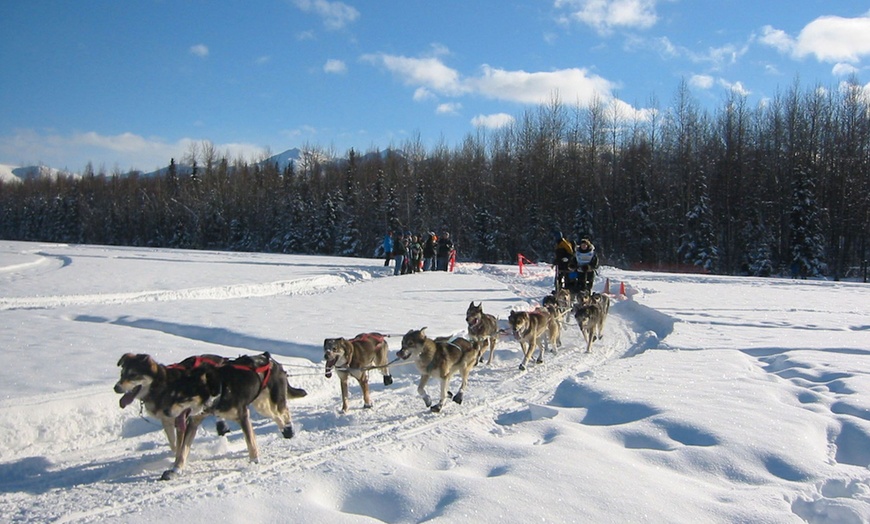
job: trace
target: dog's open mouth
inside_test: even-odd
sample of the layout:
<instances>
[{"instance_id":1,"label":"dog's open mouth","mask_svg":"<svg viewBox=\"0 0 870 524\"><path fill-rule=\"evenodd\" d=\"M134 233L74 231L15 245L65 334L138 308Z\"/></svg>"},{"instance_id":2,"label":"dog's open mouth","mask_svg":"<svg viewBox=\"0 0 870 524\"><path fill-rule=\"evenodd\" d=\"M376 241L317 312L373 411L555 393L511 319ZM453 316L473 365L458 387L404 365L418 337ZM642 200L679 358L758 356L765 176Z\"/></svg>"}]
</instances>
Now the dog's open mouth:
<instances>
[{"instance_id":1,"label":"dog's open mouth","mask_svg":"<svg viewBox=\"0 0 870 524\"><path fill-rule=\"evenodd\" d=\"M143 386L139 385L134 388L128 392L124 393L119 402L119 404L122 409L131 404L136 398L142 387Z\"/></svg>"},{"instance_id":2,"label":"dog's open mouth","mask_svg":"<svg viewBox=\"0 0 870 524\"><path fill-rule=\"evenodd\" d=\"M178 415L175 420L175 426L177 430L180 434L184 434L186 430L191 410L190 408L187 408Z\"/></svg>"},{"instance_id":3,"label":"dog's open mouth","mask_svg":"<svg viewBox=\"0 0 870 524\"><path fill-rule=\"evenodd\" d=\"M327 360L325 370L325 374L326 378L331 378L334 366L337 363L338 357L336 357Z\"/></svg>"}]
</instances>

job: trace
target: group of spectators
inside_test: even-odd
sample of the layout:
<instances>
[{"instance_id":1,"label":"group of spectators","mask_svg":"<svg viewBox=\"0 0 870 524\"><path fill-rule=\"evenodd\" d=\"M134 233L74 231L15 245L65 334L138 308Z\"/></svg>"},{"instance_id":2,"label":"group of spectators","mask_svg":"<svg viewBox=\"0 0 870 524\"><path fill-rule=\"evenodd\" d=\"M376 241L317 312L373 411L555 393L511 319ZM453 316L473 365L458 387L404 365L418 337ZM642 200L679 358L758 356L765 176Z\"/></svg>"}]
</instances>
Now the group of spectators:
<instances>
[{"instance_id":1,"label":"group of spectators","mask_svg":"<svg viewBox=\"0 0 870 524\"><path fill-rule=\"evenodd\" d=\"M414 235L409 231L395 233L389 231L384 235L383 248L385 255L385 267L389 266L391 260L395 261L394 275L413 273L424 271L447 271L451 261L455 256L455 246L448 231L443 232L440 238L433 232L429 232L423 235Z\"/></svg>"}]
</instances>

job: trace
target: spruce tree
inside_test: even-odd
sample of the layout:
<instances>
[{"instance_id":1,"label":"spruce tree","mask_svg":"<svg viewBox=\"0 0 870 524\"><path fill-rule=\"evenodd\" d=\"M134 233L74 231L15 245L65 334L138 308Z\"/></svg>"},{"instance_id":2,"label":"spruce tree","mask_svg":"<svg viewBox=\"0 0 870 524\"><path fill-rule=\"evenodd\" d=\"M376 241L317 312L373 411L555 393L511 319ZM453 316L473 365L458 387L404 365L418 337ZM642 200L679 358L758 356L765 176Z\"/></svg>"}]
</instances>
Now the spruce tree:
<instances>
[{"instance_id":1,"label":"spruce tree","mask_svg":"<svg viewBox=\"0 0 870 524\"><path fill-rule=\"evenodd\" d=\"M794 171L792 205L790 218L791 236L792 272L799 274L802 278L822 276L826 269L826 265L824 261L824 243L822 233L821 214L815 193L815 184L805 168L798 166Z\"/></svg>"}]
</instances>

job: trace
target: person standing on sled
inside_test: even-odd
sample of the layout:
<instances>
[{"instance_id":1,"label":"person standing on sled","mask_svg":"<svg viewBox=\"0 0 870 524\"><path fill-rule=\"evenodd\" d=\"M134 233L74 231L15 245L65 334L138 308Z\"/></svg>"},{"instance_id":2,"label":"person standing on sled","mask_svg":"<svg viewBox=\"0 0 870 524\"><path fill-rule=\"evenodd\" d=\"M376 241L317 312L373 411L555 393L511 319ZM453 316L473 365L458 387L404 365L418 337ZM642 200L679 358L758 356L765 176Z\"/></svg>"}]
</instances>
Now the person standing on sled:
<instances>
[{"instance_id":1,"label":"person standing on sled","mask_svg":"<svg viewBox=\"0 0 870 524\"><path fill-rule=\"evenodd\" d=\"M576 266L580 274L580 291L592 291L592 288L596 271L599 265L599 259L594 247L590 240L584 238L580 241L576 251Z\"/></svg>"},{"instance_id":2,"label":"person standing on sled","mask_svg":"<svg viewBox=\"0 0 870 524\"><path fill-rule=\"evenodd\" d=\"M575 269L577 266L573 244L563 237L561 231L554 230L553 235L555 242L555 252L553 264L556 268L555 287L557 291L567 286L567 282L568 274Z\"/></svg>"}]
</instances>

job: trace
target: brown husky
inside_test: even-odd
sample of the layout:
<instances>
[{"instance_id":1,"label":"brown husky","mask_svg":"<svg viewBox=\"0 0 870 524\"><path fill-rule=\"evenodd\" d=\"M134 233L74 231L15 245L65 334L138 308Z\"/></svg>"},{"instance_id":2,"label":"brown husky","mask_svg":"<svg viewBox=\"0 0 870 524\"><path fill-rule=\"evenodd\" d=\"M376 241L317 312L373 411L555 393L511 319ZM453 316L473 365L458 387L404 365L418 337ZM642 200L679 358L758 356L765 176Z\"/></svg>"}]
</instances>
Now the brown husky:
<instances>
[{"instance_id":1,"label":"brown husky","mask_svg":"<svg viewBox=\"0 0 870 524\"><path fill-rule=\"evenodd\" d=\"M489 349L489 356L487 364L492 364L493 355L498 336L498 324L495 316L483 312L482 303L475 306L473 300L469 306L466 313L466 319L468 327L469 338L473 341L478 343L481 353L481 361L482 363L484 353Z\"/></svg>"},{"instance_id":2,"label":"brown husky","mask_svg":"<svg viewBox=\"0 0 870 524\"><path fill-rule=\"evenodd\" d=\"M372 408L368 376L369 370L377 368L382 374L385 386L393 383L387 360L388 347L384 336L378 333L361 333L351 340L343 338L328 338L324 340L324 358L326 362L325 374L327 378L331 378L333 370L337 372L340 380L341 396L342 403L341 412L346 413L348 409L348 376L354 377L361 387L364 403L364 408Z\"/></svg>"},{"instance_id":3,"label":"brown husky","mask_svg":"<svg viewBox=\"0 0 870 524\"><path fill-rule=\"evenodd\" d=\"M547 333L551 322L551 315L545 310L535 310L533 311L512 311L509 315L509 323L513 331L515 338L519 341L521 349L523 353L523 359L519 367L520 370L525 370L528 363L531 359L538 344L542 336ZM537 363L543 363L544 346L542 342L541 347Z\"/></svg>"},{"instance_id":4,"label":"brown husky","mask_svg":"<svg viewBox=\"0 0 870 524\"><path fill-rule=\"evenodd\" d=\"M402 340L402 349L397 353L398 357L405 360L413 356L417 367L421 374L417 390L418 394L423 398L425 405L435 412L440 411L449 395L448 388L450 379L456 372L460 373L462 380L459 391L452 398L454 402L461 404L466 387L469 373L477 363L481 353L478 344L460 337L454 338L440 337L434 340L426 336L425 327L419 330L412 330L405 334ZM430 396L425 392L425 387L432 375L439 378L441 382L441 390L439 402L433 406Z\"/></svg>"},{"instance_id":5,"label":"brown husky","mask_svg":"<svg viewBox=\"0 0 870 524\"><path fill-rule=\"evenodd\" d=\"M601 338L606 315L601 305L595 303L591 301L587 304L575 304L573 311L573 315L575 318L587 344L587 352L591 352L591 345L593 341Z\"/></svg>"}]
</instances>

